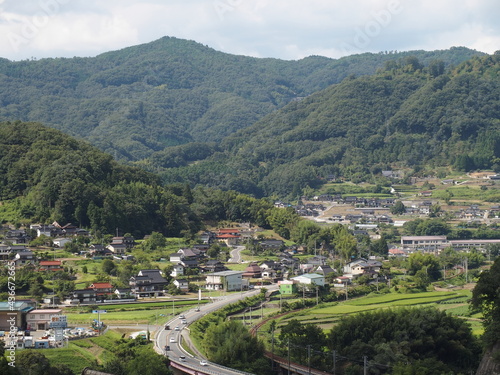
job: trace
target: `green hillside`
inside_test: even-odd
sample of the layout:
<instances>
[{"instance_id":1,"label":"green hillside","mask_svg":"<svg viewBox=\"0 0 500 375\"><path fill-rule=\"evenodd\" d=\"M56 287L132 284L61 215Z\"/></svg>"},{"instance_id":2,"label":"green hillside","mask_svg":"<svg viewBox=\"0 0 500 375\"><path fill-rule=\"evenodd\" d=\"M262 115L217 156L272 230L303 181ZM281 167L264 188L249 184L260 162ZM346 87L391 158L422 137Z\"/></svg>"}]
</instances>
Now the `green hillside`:
<instances>
[{"instance_id":1,"label":"green hillside","mask_svg":"<svg viewBox=\"0 0 500 375\"><path fill-rule=\"evenodd\" d=\"M441 59L447 66L456 64L482 53L464 48L430 52L420 51L396 53L362 54L336 60L315 56L296 61L286 61L275 59L261 59L222 53L192 41L166 37L153 42L103 54L93 58L61 58L14 62L0 58L0 121L35 121L88 141L117 159L139 161L167 147L194 142L218 142L240 129L244 129L278 108L339 82L351 75L371 75L386 62L414 55L425 63Z\"/></svg>"},{"instance_id":2,"label":"green hillside","mask_svg":"<svg viewBox=\"0 0 500 375\"><path fill-rule=\"evenodd\" d=\"M171 236L179 235L181 231L196 231L199 227L199 220L191 211L188 200L183 194L189 195L189 190L178 192L160 186L159 179L154 175L137 168L120 165L108 155L82 141L78 141L56 130L34 123L9 122L0 124L0 197L3 209L0 218L1 222L51 222L57 219L62 225L68 222L105 233L115 233L117 228L124 233L128 232L138 236L157 231ZM14 212L13 216L4 215L8 208Z\"/></svg>"},{"instance_id":3,"label":"green hillside","mask_svg":"<svg viewBox=\"0 0 500 375\"><path fill-rule=\"evenodd\" d=\"M212 155L203 161L164 170L164 180L187 181L226 189L237 188L244 192L259 195L297 196L305 186L318 187L330 175L340 176L353 182L372 181L381 170L393 168L408 168L414 172L427 168L431 171L437 166L446 166L464 171L482 168L500 169L500 110L499 106L500 84L499 76L500 54L490 56L474 57L448 72L440 62L433 62L426 66L414 56L389 62L373 76L347 77L339 84L331 86L300 101L296 101L273 113L251 126L225 138L218 148L212 148ZM169 166L185 145L160 153L149 160L150 167L158 169Z\"/></svg>"}]
</instances>

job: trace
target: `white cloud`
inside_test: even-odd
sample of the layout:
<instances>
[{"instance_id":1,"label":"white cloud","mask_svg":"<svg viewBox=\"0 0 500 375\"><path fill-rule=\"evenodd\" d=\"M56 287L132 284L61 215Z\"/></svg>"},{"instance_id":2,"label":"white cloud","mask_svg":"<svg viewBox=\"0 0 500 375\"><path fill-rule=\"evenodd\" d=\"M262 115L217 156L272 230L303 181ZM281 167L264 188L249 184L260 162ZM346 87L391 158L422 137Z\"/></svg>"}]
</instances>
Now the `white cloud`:
<instances>
[{"instance_id":1,"label":"white cloud","mask_svg":"<svg viewBox=\"0 0 500 375\"><path fill-rule=\"evenodd\" d=\"M428 50L448 48L457 44L491 53L500 48L499 42L500 36L499 9L496 0L465 0L458 6L454 0L423 0L416 2L401 0L307 0L105 0L0 0L0 33L5 36L0 41L0 56L12 59L53 56L86 56L155 40L165 35L194 40L225 52L255 56L295 59L314 54L334 57L367 51L424 49Z\"/></svg>"}]
</instances>

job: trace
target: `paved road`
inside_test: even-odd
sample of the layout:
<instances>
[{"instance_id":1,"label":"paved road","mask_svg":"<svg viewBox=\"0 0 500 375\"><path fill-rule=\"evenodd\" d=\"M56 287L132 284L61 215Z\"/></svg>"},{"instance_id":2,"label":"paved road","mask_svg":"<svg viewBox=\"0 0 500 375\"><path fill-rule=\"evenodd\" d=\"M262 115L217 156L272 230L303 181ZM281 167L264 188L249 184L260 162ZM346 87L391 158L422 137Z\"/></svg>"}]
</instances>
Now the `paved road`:
<instances>
[{"instance_id":1,"label":"paved road","mask_svg":"<svg viewBox=\"0 0 500 375\"><path fill-rule=\"evenodd\" d=\"M206 314L213 312L228 304L236 302L237 300L252 296L261 293L259 289L232 294L208 304L201 306L198 312L196 307L181 314L188 323L184 325L180 314L166 323L170 326L170 330L166 330L160 326L155 336L155 350L160 354L168 355L170 360L189 367L195 370L220 375L249 374L236 370L227 368L214 363L208 362L208 366L201 366L200 362L203 357L199 354L194 356L184 351L180 344L184 340L189 340L189 324L199 319ZM270 290L277 289L277 284L266 289ZM164 350L166 345L170 345L170 352Z\"/></svg>"},{"instance_id":2,"label":"paved road","mask_svg":"<svg viewBox=\"0 0 500 375\"><path fill-rule=\"evenodd\" d=\"M231 263L240 263L242 262L241 253L245 248L245 246L236 246L230 253L230 258L228 262Z\"/></svg>"}]
</instances>

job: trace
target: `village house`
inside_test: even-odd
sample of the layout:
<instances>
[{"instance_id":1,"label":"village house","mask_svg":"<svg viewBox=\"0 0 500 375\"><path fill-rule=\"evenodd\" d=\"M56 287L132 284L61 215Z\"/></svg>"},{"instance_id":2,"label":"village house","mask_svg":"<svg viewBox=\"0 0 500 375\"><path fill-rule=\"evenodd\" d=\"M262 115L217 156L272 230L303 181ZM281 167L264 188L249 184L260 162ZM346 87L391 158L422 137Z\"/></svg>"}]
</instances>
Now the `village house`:
<instances>
[{"instance_id":1,"label":"village house","mask_svg":"<svg viewBox=\"0 0 500 375\"><path fill-rule=\"evenodd\" d=\"M7 232L4 237L4 241L8 242L12 244L28 244L31 240L31 236L28 235L24 229L14 229L7 231Z\"/></svg>"},{"instance_id":2,"label":"village house","mask_svg":"<svg viewBox=\"0 0 500 375\"><path fill-rule=\"evenodd\" d=\"M242 275L243 278L261 278L262 274L262 270L261 269L257 263L250 263L246 268L243 274Z\"/></svg>"},{"instance_id":3,"label":"village house","mask_svg":"<svg viewBox=\"0 0 500 375\"><path fill-rule=\"evenodd\" d=\"M122 255L126 253L127 247L125 244L121 243L112 243L108 245L107 244L107 249L111 251L114 255Z\"/></svg>"},{"instance_id":4,"label":"village house","mask_svg":"<svg viewBox=\"0 0 500 375\"><path fill-rule=\"evenodd\" d=\"M97 299L97 293L94 289L86 288L88 289L75 290L68 296L64 302L66 304L74 305L83 304L92 304L96 303Z\"/></svg>"},{"instance_id":5,"label":"village house","mask_svg":"<svg viewBox=\"0 0 500 375\"><path fill-rule=\"evenodd\" d=\"M135 299L130 288L116 288L114 292L114 293L118 299Z\"/></svg>"},{"instance_id":6,"label":"village house","mask_svg":"<svg viewBox=\"0 0 500 375\"><path fill-rule=\"evenodd\" d=\"M149 297L154 296L156 297L164 294L164 290L168 287L168 282L162 275L160 270L157 269L139 270L137 277L136 275L130 278L129 283L132 293L137 297Z\"/></svg>"},{"instance_id":7,"label":"village house","mask_svg":"<svg viewBox=\"0 0 500 375\"><path fill-rule=\"evenodd\" d=\"M203 272L208 273L212 272L210 273L225 271L229 269L220 261L218 260L207 260L205 264L202 269Z\"/></svg>"},{"instance_id":8,"label":"village house","mask_svg":"<svg viewBox=\"0 0 500 375\"><path fill-rule=\"evenodd\" d=\"M23 250L17 252L14 258L15 263L16 267L18 267L35 264L36 260L36 257L32 251L27 249L23 249Z\"/></svg>"},{"instance_id":9,"label":"village house","mask_svg":"<svg viewBox=\"0 0 500 375\"><path fill-rule=\"evenodd\" d=\"M184 267L183 265L179 263L180 264L173 264L172 271L169 275L175 278L176 278L179 276L183 276L184 274Z\"/></svg>"},{"instance_id":10,"label":"village house","mask_svg":"<svg viewBox=\"0 0 500 375\"><path fill-rule=\"evenodd\" d=\"M210 273L206 275L205 287L209 290L239 291L248 285L248 283L244 282L242 278L243 272L239 271L224 271L220 272Z\"/></svg>"},{"instance_id":11,"label":"village house","mask_svg":"<svg viewBox=\"0 0 500 375\"><path fill-rule=\"evenodd\" d=\"M360 258L346 264L343 269L344 273L343 277L344 276L352 278L350 279L356 278L363 275L368 275L374 277L378 275L382 266L382 263L376 260L369 260L362 258Z\"/></svg>"},{"instance_id":12,"label":"village house","mask_svg":"<svg viewBox=\"0 0 500 375\"><path fill-rule=\"evenodd\" d=\"M292 280L280 280L282 281L278 281L279 291L281 295L291 295L296 294L298 290L297 286L298 283L297 283Z\"/></svg>"},{"instance_id":13,"label":"village house","mask_svg":"<svg viewBox=\"0 0 500 375\"><path fill-rule=\"evenodd\" d=\"M184 279L177 279L173 281L173 284L182 292L188 292L189 290L189 284L188 280Z\"/></svg>"},{"instance_id":14,"label":"village house","mask_svg":"<svg viewBox=\"0 0 500 375\"><path fill-rule=\"evenodd\" d=\"M113 293L113 286L108 282L104 282L100 283L94 283L89 286L89 288L94 290L96 292L96 296L97 300L102 300L106 299L112 295Z\"/></svg>"},{"instance_id":15,"label":"village house","mask_svg":"<svg viewBox=\"0 0 500 375\"><path fill-rule=\"evenodd\" d=\"M38 269L43 272L46 271L53 271L51 272L59 271L63 270L62 262L58 260L48 261L49 260L45 261L41 261L40 260Z\"/></svg>"},{"instance_id":16,"label":"village house","mask_svg":"<svg viewBox=\"0 0 500 375\"><path fill-rule=\"evenodd\" d=\"M300 284L310 285L323 286L325 285L325 277L322 275L314 273L308 273L291 278L291 280L296 282Z\"/></svg>"},{"instance_id":17,"label":"village house","mask_svg":"<svg viewBox=\"0 0 500 375\"><path fill-rule=\"evenodd\" d=\"M59 238L55 238L52 242L53 242L54 246L61 248L62 248L66 245L65 244L72 242L72 240L68 238L64 237L57 237Z\"/></svg>"},{"instance_id":18,"label":"village house","mask_svg":"<svg viewBox=\"0 0 500 375\"><path fill-rule=\"evenodd\" d=\"M126 236L120 237L116 236L118 237L113 237L112 240L111 245L124 245L126 249L126 250L130 250L136 245L134 237L130 236Z\"/></svg>"},{"instance_id":19,"label":"village house","mask_svg":"<svg viewBox=\"0 0 500 375\"><path fill-rule=\"evenodd\" d=\"M234 246L239 244L241 240L242 236L242 230L239 228L221 228L217 230L216 236L216 240L220 242L224 243L228 246Z\"/></svg>"}]
</instances>

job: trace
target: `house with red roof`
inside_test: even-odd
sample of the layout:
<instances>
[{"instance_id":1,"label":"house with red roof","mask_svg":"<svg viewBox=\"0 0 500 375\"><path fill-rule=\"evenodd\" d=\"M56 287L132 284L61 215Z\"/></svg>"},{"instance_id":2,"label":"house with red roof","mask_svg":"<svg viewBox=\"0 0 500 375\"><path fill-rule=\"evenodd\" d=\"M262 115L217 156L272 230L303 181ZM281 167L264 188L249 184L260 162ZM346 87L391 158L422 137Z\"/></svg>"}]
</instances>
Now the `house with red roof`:
<instances>
[{"instance_id":1,"label":"house with red roof","mask_svg":"<svg viewBox=\"0 0 500 375\"><path fill-rule=\"evenodd\" d=\"M39 264L39 271L59 271L63 270L62 262L58 260L55 260L51 261L40 261Z\"/></svg>"},{"instance_id":2,"label":"house with red roof","mask_svg":"<svg viewBox=\"0 0 500 375\"><path fill-rule=\"evenodd\" d=\"M97 300L104 299L109 296L113 294L114 292L113 286L108 282L103 282L101 283L94 283L89 286L89 289L93 289L96 292Z\"/></svg>"}]
</instances>

